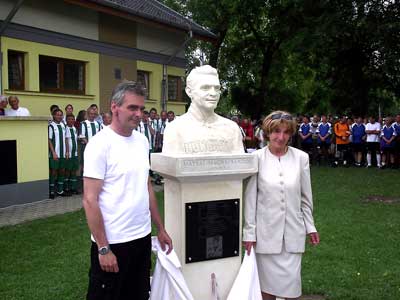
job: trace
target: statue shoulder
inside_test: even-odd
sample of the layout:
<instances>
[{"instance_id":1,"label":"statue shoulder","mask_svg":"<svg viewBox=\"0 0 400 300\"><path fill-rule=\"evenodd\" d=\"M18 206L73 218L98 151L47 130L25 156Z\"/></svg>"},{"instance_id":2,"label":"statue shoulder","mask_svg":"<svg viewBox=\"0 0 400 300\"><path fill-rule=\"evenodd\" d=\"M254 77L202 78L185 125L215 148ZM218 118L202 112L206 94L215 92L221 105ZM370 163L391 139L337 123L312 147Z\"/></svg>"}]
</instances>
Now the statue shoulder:
<instances>
[{"instance_id":1,"label":"statue shoulder","mask_svg":"<svg viewBox=\"0 0 400 300\"><path fill-rule=\"evenodd\" d=\"M227 118L223 117L219 115L217 115L218 121L218 122L222 123L227 126L229 126L236 129L236 128L238 129L239 128L235 122Z\"/></svg>"}]
</instances>

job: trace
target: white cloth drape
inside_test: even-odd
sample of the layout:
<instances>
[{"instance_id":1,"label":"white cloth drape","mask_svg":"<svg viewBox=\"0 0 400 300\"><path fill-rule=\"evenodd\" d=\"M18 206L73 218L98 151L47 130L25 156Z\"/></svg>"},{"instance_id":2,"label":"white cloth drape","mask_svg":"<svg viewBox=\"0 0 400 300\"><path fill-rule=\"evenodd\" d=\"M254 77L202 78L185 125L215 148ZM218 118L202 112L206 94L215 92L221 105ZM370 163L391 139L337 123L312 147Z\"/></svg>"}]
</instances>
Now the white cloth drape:
<instances>
[{"instance_id":1,"label":"white cloth drape","mask_svg":"<svg viewBox=\"0 0 400 300\"><path fill-rule=\"evenodd\" d=\"M152 249L157 255L157 260L151 286L150 300L194 300L183 277L181 270L181 265L177 256L174 250L168 255L164 252L162 250L157 237L152 237Z\"/></svg>"},{"instance_id":2,"label":"white cloth drape","mask_svg":"<svg viewBox=\"0 0 400 300\"><path fill-rule=\"evenodd\" d=\"M227 300L262 300L259 280L256 259L254 248L252 248L250 255L245 254L243 261L238 274L230 291Z\"/></svg>"}]
</instances>

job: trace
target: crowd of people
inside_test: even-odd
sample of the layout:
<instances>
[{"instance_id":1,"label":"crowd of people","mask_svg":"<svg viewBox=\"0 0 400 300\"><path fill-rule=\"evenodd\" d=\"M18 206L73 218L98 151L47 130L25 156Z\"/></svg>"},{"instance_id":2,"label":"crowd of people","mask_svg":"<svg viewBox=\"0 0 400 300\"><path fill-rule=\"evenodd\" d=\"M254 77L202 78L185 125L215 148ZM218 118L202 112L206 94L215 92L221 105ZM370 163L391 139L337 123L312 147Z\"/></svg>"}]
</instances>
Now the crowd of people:
<instances>
[{"instance_id":1,"label":"crowd of people","mask_svg":"<svg viewBox=\"0 0 400 300\"><path fill-rule=\"evenodd\" d=\"M400 168L400 114L377 119L372 116L368 118L343 116L339 118L331 115L315 115L311 117L304 115L298 115L296 119L297 129L290 140L290 145L300 149L309 154L311 164L318 165L323 164L335 167L342 165L346 167L353 165L357 167ZM56 105L50 107L51 116L48 129L49 141L49 184L50 198L57 196L69 196L80 192L80 182L84 166L83 152L90 139L106 126L112 123L112 112L99 113L98 105L94 104L74 115L74 109L72 104L68 104L63 110ZM135 129L146 136L149 142L150 152L162 152L164 131L167 125L175 119L175 112L162 110L159 114L156 108L143 111L140 123ZM262 121L232 116L230 119L238 124L243 140L243 145L246 152L252 152L265 146L266 140L262 127ZM0 115L11 116L30 116L29 110L19 105L19 100L17 96L0 96ZM151 171L150 173L156 184L162 184L162 177Z\"/></svg>"},{"instance_id":2,"label":"crowd of people","mask_svg":"<svg viewBox=\"0 0 400 300\"><path fill-rule=\"evenodd\" d=\"M400 113L395 116L388 116L376 119L373 115L368 118L343 116L339 118L329 115L297 116L297 129L291 138L290 145L300 149L309 154L311 163L316 165L323 164L330 165L334 167L341 165L347 167L353 165L357 167L370 167L375 166L379 168L399 168L400 164ZM247 152L251 152L257 149L264 147L266 143L261 121L250 121L245 118L241 120L236 116L230 118L237 123L242 133L244 145Z\"/></svg>"},{"instance_id":3,"label":"crowd of people","mask_svg":"<svg viewBox=\"0 0 400 300\"><path fill-rule=\"evenodd\" d=\"M79 111L75 118L73 105L69 104L65 106L64 111L57 105L50 106L51 117L49 120L48 132L49 162L49 196L51 200L58 196L69 196L80 193L80 188L84 162L84 151L87 145L93 137L106 126L110 125L112 121L112 112L107 112L99 114L98 106L95 104L90 105L86 110ZM166 125L175 119L175 113L172 111L162 111L159 115L154 107L147 111L143 111L140 123L135 130L145 135L149 142L150 152L161 152L163 143L163 135ZM162 178L157 174L150 172L157 185L162 183Z\"/></svg>"}]
</instances>

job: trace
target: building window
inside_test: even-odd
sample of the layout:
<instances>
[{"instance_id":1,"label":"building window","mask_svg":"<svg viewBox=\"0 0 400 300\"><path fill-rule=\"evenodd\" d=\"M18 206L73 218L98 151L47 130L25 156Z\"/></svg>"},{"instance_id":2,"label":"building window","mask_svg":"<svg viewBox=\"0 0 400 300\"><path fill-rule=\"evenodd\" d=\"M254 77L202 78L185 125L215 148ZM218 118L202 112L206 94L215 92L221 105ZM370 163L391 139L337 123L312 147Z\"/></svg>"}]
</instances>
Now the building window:
<instances>
[{"instance_id":1,"label":"building window","mask_svg":"<svg viewBox=\"0 0 400 300\"><path fill-rule=\"evenodd\" d=\"M40 87L41 92L47 92L71 94L85 94L85 63L80 61L70 60L53 57L43 56L39 56L39 65Z\"/></svg>"},{"instance_id":2,"label":"building window","mask_svg":"<svg viewBox=\"0 0 400 300\"><path fill-rule=\"evenodd\" d=\"M173 76L168 76L168 100L171 101L182 101L182 81L181 77Z\"/></svg>"},{"instance_id":3,"label":"building window","mask_svg":"<svg viewBox=\"0 0 400 300\"><path fill-rule=\"evenodd\" d=\"M150 91L150 80L149 82L150 77L150 73L145 71L138 70L137 73L137 82L141 84L146 89L145 94L145 98L148 99L149 99Z\"/></svg>"},{"instance_id":4,"label":"building window","mask_svg":"<svg viewBox=\"0 0 400 300\"><path fill-rule=\"evenodd\" d=\"M13 51L8 51L8 67L9 89L12 90L24 90L25 88L24 77L24 61L25 53L21 52Z\"/></svg>"}]
</instances>

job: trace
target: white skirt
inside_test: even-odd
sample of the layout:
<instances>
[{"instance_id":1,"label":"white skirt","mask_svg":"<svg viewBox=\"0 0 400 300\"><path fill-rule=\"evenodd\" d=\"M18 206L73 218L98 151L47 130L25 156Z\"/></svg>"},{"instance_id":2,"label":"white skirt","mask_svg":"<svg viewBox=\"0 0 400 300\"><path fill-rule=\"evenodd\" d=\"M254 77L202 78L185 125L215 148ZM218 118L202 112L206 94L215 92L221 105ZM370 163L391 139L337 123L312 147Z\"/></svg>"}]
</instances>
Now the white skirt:
<instances>
[{"instance_id":1,"label":"white skirt","mask_svg":"<svg viewBox=\"0 0 400 300\"><path fill-rule=\"evenodd\" d=\"M301 285L301 265L302 253L287 253L285 247L286 246L282 245L282 252L279 254L262 254L256 253L257 266L260 282L261 291L273 295L283 298L295 298L300 297L302 292Z\"/></svg>"}]
</instances>

